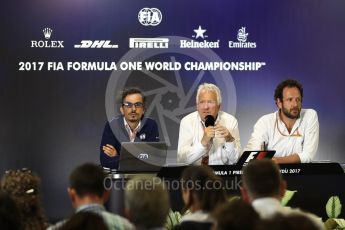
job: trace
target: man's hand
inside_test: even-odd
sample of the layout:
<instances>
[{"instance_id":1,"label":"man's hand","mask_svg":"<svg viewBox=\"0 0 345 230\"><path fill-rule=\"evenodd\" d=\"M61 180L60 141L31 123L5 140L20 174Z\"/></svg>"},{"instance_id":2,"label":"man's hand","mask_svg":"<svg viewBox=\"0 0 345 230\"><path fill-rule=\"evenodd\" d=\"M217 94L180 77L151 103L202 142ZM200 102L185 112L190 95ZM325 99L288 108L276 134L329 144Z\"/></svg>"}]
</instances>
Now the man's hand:
<instances>
[{"instance_id":1,"label":"man's hand","mask_svg":"<svg viewBox=\"0 0 345 230\"><path fill-rule=\"evenodd\" d=\"M102 148L105 154L106 154L110 157L114 157L118 155L118 154L115 148L113 148L115 147L109 144L105 144L107 145L102 147Z\"/></svg>"},{"instance_id":2,"label":"man's hand","mask_svg":"<svg viewBox=\"0 0 345 230\"><path fill-rule=\"evenodd\" d=\"M212 138L215 137L215 127L213 126L209 126L204 129L204 134L201 140L201 144L206 147Z\"/></svg>"},{"instance_id":3,"label":"man's hand","mask_svg":"<svg viewBox=\"0 0 345 230\"><path fill-rule=\"evenodd\" d=\"M223 126L217 124L215 127L216 137L225 138L226 142L233 142L234 140L234 139L229 130Z\"/></svg>"},{"instance_id":4,"label":"man's hand","mask_svg":"<svg viewBox=\"0 0 345 230\"><path fill-rule=\"evenodd\" d=\"M301 161L298 154L294 154L284 157L273 157L272 159L275 163L280 164L286 164L297 163L301 163Z\"/></svg>"}]
</instances>

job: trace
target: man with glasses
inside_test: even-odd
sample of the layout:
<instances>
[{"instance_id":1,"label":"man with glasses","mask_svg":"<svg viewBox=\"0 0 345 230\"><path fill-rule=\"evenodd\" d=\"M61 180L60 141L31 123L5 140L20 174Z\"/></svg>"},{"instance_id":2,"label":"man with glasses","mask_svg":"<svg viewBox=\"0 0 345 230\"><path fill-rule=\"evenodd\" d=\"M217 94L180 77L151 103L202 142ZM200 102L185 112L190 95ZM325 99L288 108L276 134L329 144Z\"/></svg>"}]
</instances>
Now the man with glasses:
<instances>
[{"instance_id":1,"label":"man with glasses","mask_svg":"<svg viewBox=\"0 0 345 230\"><path fill-rule=\"evenodd\" d=\"M317 150L319 139L319 124L316 111L312 109L302 109L303 89L301 84L294 80L285 80L278 85L275 91L274 98L279 111L265 115L258 120L254 127L253 132L246 148L246 150L277 150L273 160L278 163L306 163L311 162L315 155Z\"/></svg>"},{"instance_id":2,"label":"man with glasses","mask_svg":"<svg viewBox=\"0 0 345 230\"><path fill-rule=\"evenodd\" d=\"M179 132L179 137L177 155L177 161L181 163L193 164L198 165L202 164L207 165L217 165L232 164L236 162L240 154L240 139L237 119L231 115L220 110L222 100L219 88L215 84L204 83L199 86L196 97L197 111L194 112L186 116L181 120ZM213 121L209 125L207 120L210 116Z\"/></svg>"},{"instance_id":3,"label":"man with glasses","mask_svg":"<svg viewBox=\"0 0 345 230\"><path fill-rule=\"evenodd\" d=\"M117 169L119 162L119 155L121 146L121 142L159 142L159 133L157 123L152 119L144 117L145 109L145 98L142 92L138 89L134 88L129 89L125 89L122 94L122 104L120 108L121 116L115 118L109 122L106 123L101 142L100 161L102 166L111 169Z\"/></svg>"}]
</instances>

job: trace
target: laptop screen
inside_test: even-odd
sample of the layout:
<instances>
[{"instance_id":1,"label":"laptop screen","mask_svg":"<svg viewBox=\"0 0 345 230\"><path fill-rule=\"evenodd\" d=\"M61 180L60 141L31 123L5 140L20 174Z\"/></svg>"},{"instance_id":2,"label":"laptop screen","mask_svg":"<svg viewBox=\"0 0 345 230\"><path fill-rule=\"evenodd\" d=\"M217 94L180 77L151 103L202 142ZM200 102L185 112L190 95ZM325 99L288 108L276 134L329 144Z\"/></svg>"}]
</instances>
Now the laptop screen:
<instances>
[{"instance_id":1,"label":"laptop screen","mask_svg":"<svg viewBox=\"0 0 345 230\"><path fill-rule=\"evenodd\" d=\"M250 162L251 160L267 158L265 159L271 159L274 155L276 151L274 150L267 150L263 151L259 150L261 151L244 151L240 158L239 159L237 163L237 165L243 166Z\"/></svg>"},{"instance_id":2,"label":"laptop screen","mask_svg":"<svg viewBox=\"0 0 345 230\"><path fill-rule=\"evenodd\" d=\"M122 142L121 145L119 165L118 172L157 172L166 164L167 150L167 146L165 142Z\"/></svg>"}]
</instances>

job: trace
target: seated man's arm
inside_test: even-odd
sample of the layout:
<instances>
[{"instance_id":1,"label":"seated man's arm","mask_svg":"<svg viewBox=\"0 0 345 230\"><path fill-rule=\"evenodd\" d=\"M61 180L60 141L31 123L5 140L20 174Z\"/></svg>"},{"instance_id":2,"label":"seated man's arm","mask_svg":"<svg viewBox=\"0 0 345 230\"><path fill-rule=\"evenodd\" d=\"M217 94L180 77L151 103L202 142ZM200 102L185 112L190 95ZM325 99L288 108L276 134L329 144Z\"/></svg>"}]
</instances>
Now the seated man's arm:
<instances>
[{"instance_id":1,"label":"seated man's arm","mask_svg":"<svg viewBox=\"0 0 345 230\"><path fill-rule=\"evenodd\" d=\"M229 164L233 164L237 162L239 157L241 154L241 149L240 136L237 119L233 124L230 131L232 136L234 139L232 142L231 140L225 144L227 150L228 149L228 145L230 145L231 153L229 156ZM232 146L233 144L233 148Z\"/></svg>"},{"instance_id":2,"label":"seated man's arm","mask_svg":"<svg viewBox=\"0 0 345 230\"><path fill-rule=\"evenodd\" d=\"M286 164L301 163L301 162L300 158L298 154L292 154L292 155L284 157L273 157L272 160L279 164Z\"/></svg>"},{"instance_id":3,"label":"seated man's arm","mask_svg":"<svg viewBox=\"0 0 345 230\"><path fill-rule=\"evenodd\" d=\"M310 163L314 157L316 153L318 147L319 137L319 124L317 115L316 111L312 110L309 110L308 113L304 119L308 121L306 129L304 133L302 151L301 153L295 153L289 156L276 158L273 158L274 161L281 164L284 163Z\"/></svg>"},{"instance_id":4,"label":"seated man's arm","mask_svg":"<svg viewBox=\"0 0 345 230\"><path fill-rule=\"evenodd\" d=\"M191 164L203 157L206 153L207 152L207 148L201 144L201 140L197 140L196 143L192 143L195 138L198 139L198 137L195 137L195 127L193 127L193 122L188 121L187 119L183 118L181 121L180 125L179 134L178 146L177 155L177 162Z\"/></svg>"},{"instance_id":5,"label":"seated man's arm","mask_svg":"<svg viewBox=\"0 0 345 230\"><path fill-rule=\"evenodd\" d=\"M115 149L120 146L112 131L108 122L107 122L104 129L101 142L100 149L100 162L102 166L102 167L111 168L118 168L119 154L119 149Z\"/></svg>"},{"instance_id":6,"label":"seated man's arm","mask_svg":"<svg viewBox=\"0 0 345 230\"><path fill-rule=\"evenodd\" d=\"M236 123L235 123L233 128L232 129L231 133L234 139L235 139L234 142L235 148L236 150L239 154L240 155L242 150L241 145L240 139L240 135L239 130L238 123L236 120Z\"/></svg>"},{"instance_id":7,"label":"seated man's arm","mask_svg":"<svg viewBox=\"0 0 345 230\"><path fill-rule=\"evenodd\" d=\"M223 126L218 125L216 126L216 130L217 136L222 137L225 139L225 143L223 147L221 152L222 156L221 155L222 162L219 164L232 164L236 163L240 155L241 151L240 137L239 133L238 124L237 120L233 120L235 121L232 121L229 127L230 128L227 128ZM222 160L226 158L226 161Z\"/></svg>"},{"instance_id":8,"label":"seated man's arm","mask_svg":"<svg viewBox=\"0 0 345 230\"><path fill-rule=\"evenodd\" d=\"M268 134L267 130L268 126L265 123L263 118L260 118L256 123L254 126L253 131L245 149L243 150L245 151L249 151L264 150L264 145L263 147L264 141L267 146L268 142Z\"/></svg>"},{"instance_id":9,"label":"seated man's arm","mask_svg":"<svg viewBox=\"0 0 345 230\"><path fill-rule=\"evenodd\" d=\"M314 158L317 151L319 140L319 125L318 118L317 114L315 110L310 109L306 115L305 119L308 121L306 129L304 134L304 139L302 149L302 153L297 153L299 157L301 163L310 163L313 159ZM291 162L294 163L296 162Z\"/></svg>"}]
</instances>

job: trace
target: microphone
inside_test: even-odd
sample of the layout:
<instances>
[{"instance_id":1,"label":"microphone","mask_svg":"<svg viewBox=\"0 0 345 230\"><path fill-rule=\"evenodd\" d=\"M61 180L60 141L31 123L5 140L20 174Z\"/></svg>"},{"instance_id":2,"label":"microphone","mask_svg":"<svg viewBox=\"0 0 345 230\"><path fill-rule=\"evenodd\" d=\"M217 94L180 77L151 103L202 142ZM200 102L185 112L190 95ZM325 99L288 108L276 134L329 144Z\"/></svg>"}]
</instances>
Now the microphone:
<instances>
[{"instance_id":1,"label":"microphone","mask_svg":"<svg viewBox=\"0 0 345 230\"><path fill-rule=\"evenodd\" d=\"M207 115L205 118L205 127L212 126L216 125L215 124L215 120L213 116L211 115Z\"/></svg>"}]
</instances>

